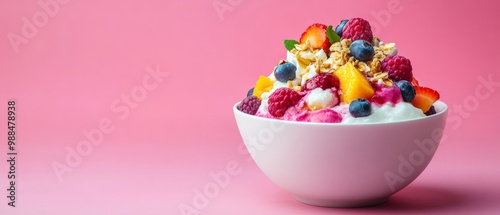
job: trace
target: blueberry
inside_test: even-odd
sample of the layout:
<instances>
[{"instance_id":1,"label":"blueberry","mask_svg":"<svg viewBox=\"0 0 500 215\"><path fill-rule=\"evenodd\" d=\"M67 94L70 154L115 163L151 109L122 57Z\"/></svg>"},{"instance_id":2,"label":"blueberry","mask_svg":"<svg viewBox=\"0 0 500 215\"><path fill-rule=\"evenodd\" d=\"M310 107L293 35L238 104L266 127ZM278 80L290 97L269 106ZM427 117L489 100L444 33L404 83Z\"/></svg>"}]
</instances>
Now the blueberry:
<instances>
[{"instance_id":1,"label":"blueberry","mask_svg":"<svg viewBox=\"0 0 500 215\"><path fill-rule=\"evenodd\" d=\"M254 88L251 88L247 93L247 97L253 95Z\"/></svg>"},{"instance_id":2,"label":"blueberry","mask_svg":"<svg viewBox=\"0 0 500 215\"><path fill-rule=\"evenodd\" d=\"M371 113L371 105L369 101L361 98L362 99L357 99L352 101L349 106L349 111L352 116L356 118L361 117L365 117L370 115Z\"/></svg>"},{"instance_id":3,"label":"blueberry","mask_svg":"<svg viewBox=\"0 0 500 215\"><path fill-rule=\"evenodd\" d=\"M372 59L374 55L374 49L371 43L367 41L363 40L357 40L353 42L352 42L349 48L350 50L350 54L356 59L364 62Z\"/></svg>"},{"instance_id":4,"label":"blueberry","mask_svg":"<svg viewBox=\"0 0 500 215\"><path fill-rule=\"evenodd\" d=\"M396 84L399 88L404 101L407 102L412 102L415 97L416 93L416 92L412 84L409 82L405 80L400 81L396 82Z\"/></svg>"},{"instance_id":5,"label":"blueberry","mask_svg":"<svg viewBox=\"0 0 500 215\"><path fill-rule=\"evenodd\" d=\"M335 31L340 38L342 36L342 32L345 25L349 20L342 20L339 25L335 28Z\"/></svg>"},{"instance_id":6,"label":"blueberry","mask_svg":"<svg viewBox=\"0 0 500 215\"><path fill-rule=\"evenodd\" d=\"M294 80L296 77L296 69L297 69L295 65L289 62L282 62L276 67L274 71L274 75L278 81L285 83L289 80Z\"/></svg>"},{"instance_id":7,"label":"blueberry","mask_svg":"<svg viewBox=\"0 0 500 215\"><path fill-rule=\"evenodd\" d=\"M427 116L433 115L437 113L433 105L432 107L431 105L430 109L424 114Z\"/></svg>"}]
</instances>

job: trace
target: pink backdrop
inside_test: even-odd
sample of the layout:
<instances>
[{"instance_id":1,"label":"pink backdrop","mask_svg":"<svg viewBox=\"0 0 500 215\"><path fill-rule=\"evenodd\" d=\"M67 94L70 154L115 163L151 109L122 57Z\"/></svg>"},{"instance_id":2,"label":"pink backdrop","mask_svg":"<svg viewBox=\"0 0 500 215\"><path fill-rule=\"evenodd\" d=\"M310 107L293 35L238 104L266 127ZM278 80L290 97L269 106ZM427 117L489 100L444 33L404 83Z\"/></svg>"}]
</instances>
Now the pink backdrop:
<instances>
[{"instance_id":1,"label":"pink backdrop","mask_svg":"<svg viewBox=\"0 0 500 215\"><path fill-rule=\"evenodd\" d=\"M497 1L464 1L451 5L449 1L380 0L374 1L299 1L200 0L194 1L168 0L120 1L42 0L5 0L0 3L0 158L0 214L51 214L181 214L179 207L192 208L191 214L280 214L432 213L493 213L500 211L500 149L498 132L500 76L497 70L500 30ZM421 176L408 187L391 198L388 203L376 207L357 209L332 209L307 206L297 202L289 195L272 184L237 148L241 142L231 109L233 104L243 98L259 74L268 74L279 60L285 57L282 39L298 39L305 28L315 22L336 25L342 18L364 17L374 24L374 30L384 41L397 43L400 53L411 59L420 83L436 88L451 108L446 136L432 162ZM7 102L10 98L17 100L17 173L16 208L7 207L7 176ZM199 197L197 193L214 184L211 174L226 170L227 164L238 165L228 183L211 191L210 197ZM68 172L58 176L54 164L65 165ZM93 148L84 148L85 141L98 143ZM79 155L66 161L74 152Z\"/></svg>"}]
</instances>

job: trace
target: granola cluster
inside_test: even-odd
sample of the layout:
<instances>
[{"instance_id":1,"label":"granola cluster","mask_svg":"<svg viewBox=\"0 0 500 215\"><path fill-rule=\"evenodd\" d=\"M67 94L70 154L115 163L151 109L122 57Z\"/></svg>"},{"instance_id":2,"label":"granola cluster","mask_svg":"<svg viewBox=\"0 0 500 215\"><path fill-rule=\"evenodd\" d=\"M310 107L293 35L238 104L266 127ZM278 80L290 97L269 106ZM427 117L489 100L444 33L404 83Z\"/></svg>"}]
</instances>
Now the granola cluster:
<instances>
[{"instance_id":1,"label":"granola cluster","mask_svg":"<svg viewBox=\"0 0 500 215\"><path fill-rule=\"evenodd\" d=\"M294 49L290 51L296 58L299 66L303 69L300 74L303 78L302 83L310 78L308 75L313 69L315 73L321 72L324 73L332 73L339 68L349 62L353 64L359 71L364 73L370 81L389 86L392 86L392 82L389 79L387 72L383 72L381 68L381 63L384 58L390 55L397 55L397 50L394 43L382 43L379 38L375 37L373 39L374 56L372 60L365 62L360 61L351 56L349 47L352 42L350 39L343 39L331 45L329 49L331 56L327 56L322 49L314 49L307 41L303 44L296 44ZM287 85L293 86L292 82Z\"/></svg>"}]
</instances>

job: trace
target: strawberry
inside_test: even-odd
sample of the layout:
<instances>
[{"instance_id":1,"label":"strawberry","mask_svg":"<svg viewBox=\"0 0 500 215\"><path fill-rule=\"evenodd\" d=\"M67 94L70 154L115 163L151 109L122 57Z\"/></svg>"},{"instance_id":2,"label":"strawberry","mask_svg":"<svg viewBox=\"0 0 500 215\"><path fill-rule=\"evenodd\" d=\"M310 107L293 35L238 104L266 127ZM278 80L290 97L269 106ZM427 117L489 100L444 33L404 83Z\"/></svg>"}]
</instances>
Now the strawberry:
<instances>
[{"instance_id":1,"label":"strawberry","mask_svg":"<svg viewBox=\"0 0 500 215\"><path fill-rule=\"evenodd\" d=\"M419 86L414 86L416 94L415 97L412 102L413 106L414 106L420 109L425 113L429 110L434 103L440 98L440 96L438 92L430 88Z\"/></svg>"},{"instance_id":2,"label":"strawberry","mask_svg":"<svg viewBox=\"0 0 500 215\"><path fill-rule=\"evenodd\" d=\"M417 79L413 76L411 82L412 85L415 86L419 86L419 83Z\"/></svg>"},{"instance_id":3,"label":"strawberry","mask_svg":"<svg viewBox=\"0 0 500 215\"><path fill-rule=\"evenodd\" d=\"M326 33L327 26L323 24L315 23L307 28L307 30L301 35L300 42L301 44L305 44L307 40L308 41L312 48L319 49L319 48L323 49L328 55L330 45L331 45L327 36Z\"/></svg>"}]
</instances>

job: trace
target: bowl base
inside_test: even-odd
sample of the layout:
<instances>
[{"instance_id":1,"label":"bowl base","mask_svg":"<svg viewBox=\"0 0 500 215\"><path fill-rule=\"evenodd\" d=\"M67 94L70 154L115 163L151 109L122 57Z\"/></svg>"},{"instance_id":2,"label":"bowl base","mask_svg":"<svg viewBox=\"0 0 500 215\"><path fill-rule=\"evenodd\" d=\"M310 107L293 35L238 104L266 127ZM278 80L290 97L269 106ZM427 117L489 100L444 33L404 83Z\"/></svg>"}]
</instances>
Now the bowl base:
<instances>
[{"instance_id":1,"label":"bowl base","mask_svg":"<svg viewBox=\"0 0 500 215\"><path fill-rule=\"evenodd\" d=\"M365 207L372 206L384 203L388 200L388 197L372 199L368 199L356 200L349 201L327 200L321 200L305 198L294 196L294 198L298 201L308 205L323 207Z\"/></svg>"}]
</instances>

